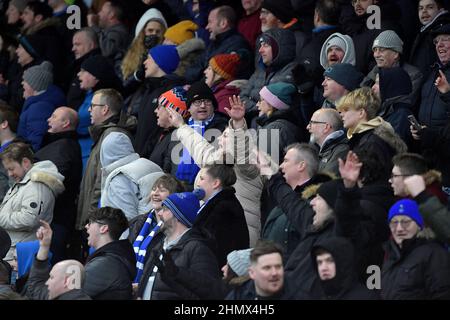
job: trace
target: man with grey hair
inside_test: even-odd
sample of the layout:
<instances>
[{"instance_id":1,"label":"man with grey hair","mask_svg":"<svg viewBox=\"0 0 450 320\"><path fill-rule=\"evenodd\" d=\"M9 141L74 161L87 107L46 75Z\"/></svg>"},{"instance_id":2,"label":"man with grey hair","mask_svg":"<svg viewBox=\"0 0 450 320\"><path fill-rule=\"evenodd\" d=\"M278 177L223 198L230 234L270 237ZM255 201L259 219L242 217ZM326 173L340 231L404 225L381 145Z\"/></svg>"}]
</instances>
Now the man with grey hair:
<instances>
[{"instance_id":1,"label":"man with grey hair","mask_svg":"<svg viewBox=\"0 0 450 320\"><path fill-rule=\"evenodd\" d=\"M99 47L98 37L95 31L91 28L85 27L75 33L72 39L72 51L74 54L75 59L70 64L67 71L67 77L70 81L66 90L67 96L67 105L76 110L80 107L85 98L86 92L80 88L80 81L78 75L81 69L81 64L90 57L96 55L100 55L101 51Z\"/></svg>"},{"instance_id":2,"label":"man with grey hair","mask_svg":"<svg viewBox=\"0 0 450 320\"><path fill-rule=\"evenodd\" d=\"M282 179L285 183L291 187L290 193L296 194L296 197L301 197L304 190L309 186L317 183L322 180L323 176L318 174L319 162L318 154L315 147L306 143L295 143L287 147L283 162L280 166L280 172L274 175L271 179ZM282 209L278 201L274 199L271 192L272 201L278 205L273 208L265 222L262 234L262 239L271 240L283 246L285 254L284 257L287 260L300 241L301 235L298 230Z\"/></svg>"},{"instance_id":3,"label":"man with grey hair","mask_svg":"<svg viewBox=\"0 0 450 320\"><path fill-rule=\"evenodd\" d=\"M338 161L339 158L344 159L349 149L348 140L343 129L343 123L339 112L334 109L328 108L317 110L312 116L307 128L310 134L310 143L319 146L319 171L332 173L339 176Z\"/></svg>"},{"instance_id":4,"label":"man with grey hair","mask_svg":"<svg viewBox=\"0 0 450 320\"><path fill-rule=\"evenodd\" d=\"M374 41L372 47L374 57L377 64L362 81L360 86L362 87L366 86L370 87L376 82L376 76L379 72L379 68L387 68L400 67L407 72L411 80L413 87L410 97L410 102L414 105L419 95L423 79L423 75L418 68L407 63L403 63L401 60L401 56L403 53L403 42L399 36L393 30L386 30L379 34L377 38Z\"/></svg>"}]
</instances>

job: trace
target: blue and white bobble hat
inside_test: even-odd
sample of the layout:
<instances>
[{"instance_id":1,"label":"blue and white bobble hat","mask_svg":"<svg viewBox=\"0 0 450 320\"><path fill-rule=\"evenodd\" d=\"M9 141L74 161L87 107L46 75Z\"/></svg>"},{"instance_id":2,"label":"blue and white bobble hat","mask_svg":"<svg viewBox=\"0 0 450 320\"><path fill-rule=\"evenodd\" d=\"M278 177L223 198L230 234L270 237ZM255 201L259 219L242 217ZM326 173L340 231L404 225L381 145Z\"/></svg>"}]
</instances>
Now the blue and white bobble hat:
<instances>
[{"instance_id":1,"label":"blue and white bobble hat","mask_svg":"<svg viewBox=\"0 0 450 320\"><path fill-rule=\"evenodd\" d=\"M200 204L199 200L205 196L205 193L203 189L197 189L192 192L175 193L170 195L163 201L162 206L167 207L180 222L186 226L190 228L193 224L196 218L198 212L200 208Z\"/></svg>"}]
</instances>

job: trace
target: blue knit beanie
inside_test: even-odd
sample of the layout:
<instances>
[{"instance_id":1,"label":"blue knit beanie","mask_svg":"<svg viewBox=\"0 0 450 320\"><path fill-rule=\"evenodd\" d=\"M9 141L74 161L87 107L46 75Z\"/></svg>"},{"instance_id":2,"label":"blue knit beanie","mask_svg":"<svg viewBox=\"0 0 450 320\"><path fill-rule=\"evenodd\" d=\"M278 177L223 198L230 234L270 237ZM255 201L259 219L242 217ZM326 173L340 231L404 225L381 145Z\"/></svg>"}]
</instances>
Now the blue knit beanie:
<instances>
[{"instance_id":1,"label":"blue knit beanie","mask_svg":"<svg viewBox=\"0 0 450 320\"><path fill-rule=\"evenodd\" d=\"M341 85L350 92L358 88L363 78L363 74L357 70L354 66L348 63L339 63L331 66L326 69L323 75L332 79Z\"/></svg>"},{"instance_id":2,"label":"blue knit beanie","mask_svg":"<svg viewBox=\"0 0 450 320\"><path fill-rule=\"evenodd\" d=\"M162 70L167 74L173 73L177 68L180 62L180 58L177 50L175 45L159 45L154 47L149 50L149 54L153 59L158 66Z\"/></svg>"},{"instance_id":3,"label":"blue knit beanie","mask_svg":"<svg viewBox=\"0 0 450 320\"><path fill-rule=\"evenodd\" d=\"M175 193L170 195L163 201L162 205L168 208L179 221L183 224L188 227L192 227L197 215L200 205L199 200L205 196L205 192L201 189L197 189L192 192Z\"/></svg>"},{"instance_id":4,"label":"blue knit beanie","mask_svg":"<svg viewBox=\"0 0 450 320\"><path fill-rule=\"evenodd\" d=\"M398 201L390 208L388 218L389 223L393 217L400 215L404 215L409 217L416 222L420 229L423 229L424 223L422 216L420 215L419 208L416 202L412 200L408 199L403 199Z\"/></svg>"}]
</instances>

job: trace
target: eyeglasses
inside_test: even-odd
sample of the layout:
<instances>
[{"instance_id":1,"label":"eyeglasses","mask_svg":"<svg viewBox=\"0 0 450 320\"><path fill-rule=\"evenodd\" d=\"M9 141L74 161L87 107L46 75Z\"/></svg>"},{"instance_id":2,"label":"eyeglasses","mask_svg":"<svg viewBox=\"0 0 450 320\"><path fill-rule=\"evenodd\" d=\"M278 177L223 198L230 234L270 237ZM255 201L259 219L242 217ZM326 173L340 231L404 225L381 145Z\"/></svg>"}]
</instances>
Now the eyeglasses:
<instances>
[{"instance_id":1,"label":"eyeglasses","mask_svg":"<svg viewBox=\"0 0 450 320\"><path fill-rule=\"evenodd\" d=\"M394 230L398 227L399 223L403 229L407 229L410 225L413 220L409 219L410 220L391 220L389 224L389 227Z\"/></svg>"},{"instance_id":2,"label":"eyeglasses","mask_svg":"<svg viewBox=\"0 0 450 320\"><path fill-rule=\"evenodd\" d=\"M212 106L212 104L213 104L211 100L207 99L201 99L197 100L196 99L193 103L192 101L192 105L198 107L202 105L203 103L206 106Z\"/></svg>"},{"instance_id":3,"label":"eyeglasses","mask_svg":"<svg viewBox=\"0 0 450 320\"><path fill-rule=\"evenodd\" d=\"M107 104L101 104L91 103L90 106L91 110L92 109L97 106L104 106Z\"/></svg>"},{"instance_id":4,"label":"eyeglasses","mask_svg":"<svg viewBox=\"0 0 450 320\"><path fill-rule=\"evenodd\" d=\"M440 36L439 38L439 36L434 39L433 40L433 44L436 45L441 41L444 42L450 42L450 36Z\"/></svg>"},{"instance_id":5,"label":"eyeglasses","mask_svg":"<svg viewBox=\"0 0 450 320\"><path fill-rule=\"evenodd\" d=\"M327 124L327 122L319 121L310 120L309 123L310 127L312 124Z\"/></svg>"}]
</instances>

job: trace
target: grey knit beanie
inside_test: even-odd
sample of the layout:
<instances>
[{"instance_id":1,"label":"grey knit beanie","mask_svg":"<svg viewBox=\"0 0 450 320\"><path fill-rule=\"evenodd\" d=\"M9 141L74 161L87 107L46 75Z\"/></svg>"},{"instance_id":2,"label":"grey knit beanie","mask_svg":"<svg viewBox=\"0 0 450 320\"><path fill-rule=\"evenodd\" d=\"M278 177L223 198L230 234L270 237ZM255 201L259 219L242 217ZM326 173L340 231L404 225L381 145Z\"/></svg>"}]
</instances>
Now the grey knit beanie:
<instances>
[{"instance_id":1,"label":"grey knit beanie","mask_svg":"<svg viewBox=\"0 0 450 320\"><path fill-rule=\"evenodd\" d=\"M386 48L391 49L401 54L403 51L403 42L400 38L394 31L390 30L386 30L379 34L377 38L374 40L372 48L373 49L376 47Z\"/></svg>"},{"instance_id":2,"label":"grey knit beanie","mask_svg":"<svg viewBox=\"0 0 450 320\"><path fill-rule=\"evenodd\" d=\"M52 70L53 68L51 62L45 61L38 65L34 66L24 71L23 80L29 84L34 91L43 91L47 89L53 82L53 75Z\"/></svg>"},{"instance_id":3,"label":"grey knit beanie","mask_svg":"<svg viewBox=\"0 0 450 320\"><path fill-rule=\"evenodd\" d=\"M235 273L239 276L243 276L247 274L248 274L248 270L250 265L250 255L252 248L248 249L238 250L235 250L231 252L227 255L227 262L230 267L233 271Z\"/></svg>"}]
</instances>

